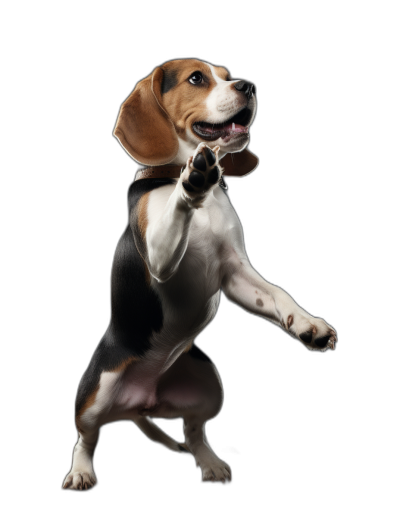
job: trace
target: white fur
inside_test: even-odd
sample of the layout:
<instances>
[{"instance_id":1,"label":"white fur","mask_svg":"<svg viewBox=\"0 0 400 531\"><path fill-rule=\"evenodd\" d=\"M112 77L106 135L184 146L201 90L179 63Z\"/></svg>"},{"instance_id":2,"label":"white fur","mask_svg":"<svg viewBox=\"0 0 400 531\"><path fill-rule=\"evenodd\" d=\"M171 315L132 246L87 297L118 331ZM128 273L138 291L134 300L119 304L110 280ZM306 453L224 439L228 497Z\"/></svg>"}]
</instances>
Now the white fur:
<instances>
[{"instance_id":1,"label":"white fur","mask_svg":"<svg viewBox=\"0 0 400 531\"><path fill-rule=\"evenodd\" d=\"M216 82L216 86L214 87L205 101L208 112L207 118L204 120L213 123L220 123L226 121L231 117L242 109L243 105L237 91L232 90L231 84L232 85L240 81L241 80L235 80L225 81L217 75L214 66L209 64L213 77ZM256 111L256 99L254 95L248 103L249 109L253 111L253 119Z\"/></svg>"},{"instance_id":2,"label":"white fur","mask_svg":"<svg viewBox=\"0 0 400 531\"><path fill-rule=\"evenodd\" d=\"M174 288L178 290L181 282L184 286L193 279L193 300L187 301L195 316L200 316L192 328L183 325L192 318L191 313L180 316L179 327L182 333L198 333L209 321L208 311L216 312L216 297L221 287L229 298L247 310L277 323L287 330L289 315L293 318L292 332L296 335L308 330L315 319L296 304L294 300L282 289L265 281L252 267L245 252L243 233L239 220L227 196L218 186L211 190L200 209L192 208L186 199L181 183L182 177L175 187L167 186L154 190L150 195L148 214L149 223L146 237L148 244L150 271L156 280L154 286L163 300L168 300L160 283L173 278ZM328 326L322 320L318 320L320 326L328 333ZM163 307L165 318L168 322L168 306Z\"/></svg>"}]
</instances>

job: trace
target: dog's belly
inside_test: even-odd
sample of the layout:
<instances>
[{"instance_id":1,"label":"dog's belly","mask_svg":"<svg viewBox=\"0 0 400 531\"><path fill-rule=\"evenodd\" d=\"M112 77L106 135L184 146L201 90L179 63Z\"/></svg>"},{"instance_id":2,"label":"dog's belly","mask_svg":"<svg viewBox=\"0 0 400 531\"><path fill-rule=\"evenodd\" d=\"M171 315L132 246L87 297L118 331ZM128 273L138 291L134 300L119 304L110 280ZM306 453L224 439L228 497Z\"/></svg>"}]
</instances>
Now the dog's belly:
<instances>
[{"instance_id":1,"label":"dog's belly","mask_svg":"<svg viewBox=\"0 0 400 531\"><path fill-rule=\"evenodd\" d=\"M166 417L175 416L176 406L192 407L200 403L204 394L204 386L194 377L189 372L178 379L171 378L169 375L172 369L162 374L157 373L148 359L128 368L118 382L118 391L113 406L113 418L134 418L140 416ZM166 379L162 379L165 374Z\"/></svg>"},{"instance_id":2,"label":"dog's belly","mask_svg":"<svg viewBox=\"0 0 400 531\"><path fill-rule=\"evenodd\" d=\"M153 357L135 362L131 365L121 374L115 378L115 392L110 419L136 418L141 415L147 415L166 418L173 418L180 415L176 411L189 407L200 406L210 393L215 393L215 374L210 361L199 360L190 353L183 353L181 347L170 355L161 356L159 351L151 353Z\"/></svg>"}]
</instances>

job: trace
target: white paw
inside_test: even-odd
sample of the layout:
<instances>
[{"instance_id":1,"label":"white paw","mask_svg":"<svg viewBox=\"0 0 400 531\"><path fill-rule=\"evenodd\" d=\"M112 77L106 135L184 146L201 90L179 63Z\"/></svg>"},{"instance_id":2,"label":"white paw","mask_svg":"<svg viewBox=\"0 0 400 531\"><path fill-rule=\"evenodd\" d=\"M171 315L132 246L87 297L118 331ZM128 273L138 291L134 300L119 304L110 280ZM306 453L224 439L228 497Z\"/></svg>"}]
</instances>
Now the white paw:
<instances>
[{"instance_id":1,"label":"white paw","mask_svg":"<svg viewBox=\"0 0 400 531\"><path fill-rule=\"evenodd\" d=\"M96 477L93 471L89 472L84 470L80 471L76 470L76 471L71 470L71 471L67 476L64 481L63 486L64 489L83 490L87 490L93 487L97 483Z\"/></svg>"},{"instance_id":2,"label":"white paw","mask_svg":"<svg viewBox=\"0 0 400 531\"><path fill-rule=\"evenodd\" d=\"M324 351L330 348L330 349L334 350L337 339L337 334L334 328L327 324L323 319L314 317L307 314L293 313L288 316L286 323L286 327L291 334L296 336L305 346L311 350L315 350Z\"/></svg>"},{"instance_id":3,"label":"white paw","mask_svg":"<svg viewBox=\"0 0 400 531\"><path fill-rule=\"evenodd\" d=\"M232 476L231 470L229 465L223 461L219 459L215 459L211 462L207 463L199 463L202 471L202 481L219 481L223 482L231 480Z\"/></svg>"}]
</instances>

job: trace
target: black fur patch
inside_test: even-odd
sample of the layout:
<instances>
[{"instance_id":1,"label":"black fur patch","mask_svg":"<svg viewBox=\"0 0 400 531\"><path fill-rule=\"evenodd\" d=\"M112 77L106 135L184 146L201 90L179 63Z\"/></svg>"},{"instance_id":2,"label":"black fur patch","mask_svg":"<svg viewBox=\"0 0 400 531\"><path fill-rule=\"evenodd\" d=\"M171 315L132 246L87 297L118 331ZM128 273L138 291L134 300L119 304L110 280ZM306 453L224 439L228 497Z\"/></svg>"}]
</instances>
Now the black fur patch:
<instances>
[{"instance_id":1,"label":"black fur patch","mask_svg":"<svg viewBox=\"0 0 400 531\"><path fill-rule=\"evenodd\" d=\"M118 243L113 263L112 274L111 321L92 358L88 367L81 380L78 390L76 401L76 414L82 409L86 401L95 389L99 381L102 371L113 371L129 359L143 357L150 344L150 337L153 331L159 331L163 322L161 302L146 280L146 271L142 253L145 246L136 227L128 226ZM169 178L153 178L136 181L131 185L128 194L128 201L131 222L136 219L136 209L140 198L147 192L164 185L174 184L174 180ZM137 249L141 247L141 255Z\"/></svg>"},{"instance_id":2,"label":"black fur patch","mask_svg":"<svg viewBox=\"0 0 400 531\"><path fill-rule=\"evenodd\" d=\"M161 93L164 94L176 86L178 82L177 74L176 71L172 70L170 71L164 71L164 74L161 86Z\"/></svg>"},{"instance_id":3,"label":"black fur patch","mask_svg":"<svg viewBox=\"0 0 400 531\"><path fill-rule=\"evenodd\" d=\"M195 345L193 345L191 349L188 352L189 355L192 356L192 357L205 362L212 363L211 359L205 354Z\"/></svg>"}]
</instances>

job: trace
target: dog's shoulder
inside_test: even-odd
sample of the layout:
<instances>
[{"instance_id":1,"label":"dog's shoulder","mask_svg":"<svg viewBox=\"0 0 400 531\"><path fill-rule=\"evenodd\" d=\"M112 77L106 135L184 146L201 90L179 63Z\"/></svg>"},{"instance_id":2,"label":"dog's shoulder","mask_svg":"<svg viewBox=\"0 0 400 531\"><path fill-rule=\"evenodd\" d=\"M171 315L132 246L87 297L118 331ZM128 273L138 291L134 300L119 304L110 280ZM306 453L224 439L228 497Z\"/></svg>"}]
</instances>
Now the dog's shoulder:
<instances>
[{"instance_id":1,"label":"dog's shoulder","mask_svg":"<svg viewBox=\"0 0 400 531\"><path fill-rule=\"evenodd\" d=\"M146 261L147 251L145 241L145 236L149 215L148 208L151 192L167 186L175 185L177 183L171 178L165 177L157 178L149 178L136 180L131 184L128 193L129 225L133 236L134 242L139 253L143 260Z\"/></svg>"},{"instance_id":2,"label":"dog's shoulder","mask_svg":"<svg viewBox=\"0 0 400 531\"><path fill-rule=\"evenodd\" d=\"M156 189L164 186L169 185L175 184L175 180L173 178L165 177L155 177L157 178L136 179L130 186L128 193L128 207L130 213L136 208L139 202L143 197L143 196Z\"/></svg>"}]
</instances>

